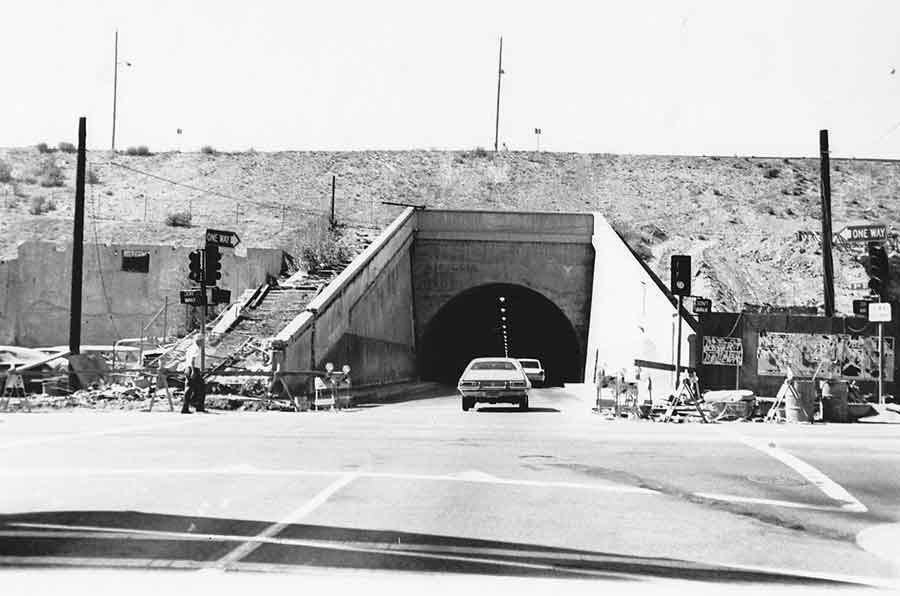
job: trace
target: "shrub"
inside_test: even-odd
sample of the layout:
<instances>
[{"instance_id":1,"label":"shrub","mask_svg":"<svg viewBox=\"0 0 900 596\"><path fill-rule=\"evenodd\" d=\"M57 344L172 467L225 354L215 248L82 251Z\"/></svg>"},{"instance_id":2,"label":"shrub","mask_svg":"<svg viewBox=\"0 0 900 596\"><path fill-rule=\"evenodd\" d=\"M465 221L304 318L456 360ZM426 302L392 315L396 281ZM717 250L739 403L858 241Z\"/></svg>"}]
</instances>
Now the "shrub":
<instances>
[{"instance_id":1,"label":"shrub","mask_svg":"<svg viewBox=\"0 0 900 596\"><path fill-rule=\"evenodd\" d=\"M642 232L636 231L627 224L623 223L613 223L613 227L619 236L642 261L647 262L653 259L653 254L651 248L652 236L648 237L647 231Z\"/></svg>"},{"instance_id":2,"label":"shrub","mask_svg":"<svg viewBox=\"0 0 900 596\"><path fill-rule=\"evenodd\" d=\"M52 149L45 142L41 142L36 145L36 147L39 153L44 154L51 153Z\"/></svg>"},{"instance_id":3,"label":"shrub","mask_svg":"<svg viewBox=\"0 0 900 596\"><path fill-rule=\"evenodd\" d=\"M0 182L4 183L8 183L12 181L11 168L7 162L0 160Z\"/></svg>"},{"instance_id":4,"label":"shrub","mask_svg":"<svg viewBox=\"0 0 900 596\"><path fill-rule=\"evenodd\" d=\"M93 185L100 183L99 177L93 169L89 169L87 172L87 183Z\"/></svg>"},{"instance_id":5,"label":"shrub","mask_svg":"<svg viewBox=\"0 0 900 596\"><path fill-rule=\"evenodd\" d=\"M71 143L67 142L61 142L58 144L58 148L61 152L70 153L75 153L77 149L75 145Z\"/></svg>"},{"instance_id":6,"label":"shrub","mask_svg":"<svg viewBox=\"0 0 900 596\"><path fill-rule=\"evenodd\" d=\"M777 168L768 168L764 174L764 177L770 179L778 178L780 175L780 170Z\"/></svg>"},{"instance_id":7,"label":"shrub","mask_svg":"<svg viewBox=\"0 0 900 596\"><path fill-rule=\"evenodd\" d=\"M64 184L65 178L62 170L51 156L44 160L35 173L42 187L58 187Z\"/></svg>"},{"instance_id":8,"label":"shrub","mask_svg":"<svg viewBox=\"0 0 900 596\"><path fill-rule=\"evenodd\" d=\"M205 145L201 147L201 153L209 155L216 155L217 153L216 149L213 147L209 145Z\"/></svg>"},{"instance_id":9,"label":"shrub","mask_svg":"<svg viewBox=\"0 0 900 596\"><path fill-rule=\"evenodd\" d=\"M40 215L56 209L55 201L49 200L42 196L31 197L29 208L29 213L33 215Z\"/></svg>"},{"instance_id":10,"label":"shrub","mask_svg":"<svg viewBox=\"0 0 900 596\"><path fill-rule=\"evenodd\" d=\"M37 183L37 179L33 176L30 175L23 178L23 182L27 184L35 184Z\"/></svg>"},{"instance_id":11,"label":"shrub","mask_svg":"<svg viewBox=\"0 0 900 596\"><path fill-rule=\"evenodd\" d=\"M173 212L166 215L166 224L173 227L191 227L192 213L185 211L181 211L177 212Z\"/></svg>"},{"instance_id":12,"label":"shrub","mask_svg":"<svg viewBox=\"0 0 900 596\"><path fill-rule=\"evenodd\" d=\"M310 271L334 268L339 269L343 267L344 263L352 257L352 253L341 239L340 228L332 229L326 219L322 219L314 224L302 237L301 241L296 245L295 250Z\"/></svg>"},{"instance_id":13,"label":"shrub","mask_svg":"<svg viewBox=\"0 0 900 596\"><path fill-rule=\"evenodd\" d=\"M723 193L717 188L713 190L713 194L718 197L724 196L723 195Z\"/></svg>"},{"instance_id":14,"label":"shrub","mask_svg":"<svg viewBox=\"0 0 900 596\"><path fill-rule=\"evenodd\" d=\"M148 147L143 145L138 146L134 146L126 148L126 155L133 156L148 156L151 154Z\"/></svg>"}]
</instances>

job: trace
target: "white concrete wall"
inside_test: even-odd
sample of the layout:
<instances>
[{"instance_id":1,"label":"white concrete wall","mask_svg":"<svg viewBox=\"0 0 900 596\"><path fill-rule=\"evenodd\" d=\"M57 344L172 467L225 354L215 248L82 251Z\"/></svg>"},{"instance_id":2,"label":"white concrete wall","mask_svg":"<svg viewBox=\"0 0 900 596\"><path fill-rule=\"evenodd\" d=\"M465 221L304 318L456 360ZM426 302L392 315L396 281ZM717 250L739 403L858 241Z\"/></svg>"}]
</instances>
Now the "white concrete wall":
<instances>
[{"instance_id":1,"label":"white concrete wall","mask_svg":"<svg viewBox=\"0 0 900 596\"><path fill-rule=\"evenodd\" d=\"M675 364L676 308L654 278L643 266L601 214L595 212L593 242L595 259L585 371L585 383L593 383L595 378L595 360L598 368L605 368L607 375L622 369L631 370L636 359ZM673 372L643 369L642 378L651 377L653 381L653 400L665 399L673 389L675 376ZM685 318L682 330L682 365L689 364L688 336L694 332Z\"/></svg>"}]
</instances>

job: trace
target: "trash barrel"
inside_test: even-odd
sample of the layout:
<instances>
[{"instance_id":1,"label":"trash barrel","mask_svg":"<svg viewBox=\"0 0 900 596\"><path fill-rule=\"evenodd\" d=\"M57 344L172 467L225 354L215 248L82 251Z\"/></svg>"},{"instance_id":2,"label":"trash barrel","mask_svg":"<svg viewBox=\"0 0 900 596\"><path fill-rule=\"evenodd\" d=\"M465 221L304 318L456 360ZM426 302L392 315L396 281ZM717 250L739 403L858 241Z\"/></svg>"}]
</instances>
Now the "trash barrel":
<instances>
[{"instance_id":1,"label":"trash barrel","mask_svg":"<svg viewBox=\"0 0 900 596\"><path fill-rule=\"evenodd\" d=\"M792 392L787 392L784 403L785 405L785 420L789 423L809 422L813 420L815 408L815 387L813 381L794 381L794 385L796 390L796 395Z\"/></svg>"},{"instance_id":2,"label":"trash barrel","mask_svg":"<svg viewBox=\"0 0 900 596\"><path fill-rule=\"evenodd\" d=\"M848 404L848 388L846 382L838 381L827 381L822 381L823 419L828 422L846 423L851 421L849 405Z\"/></svg>"}]
</instances>

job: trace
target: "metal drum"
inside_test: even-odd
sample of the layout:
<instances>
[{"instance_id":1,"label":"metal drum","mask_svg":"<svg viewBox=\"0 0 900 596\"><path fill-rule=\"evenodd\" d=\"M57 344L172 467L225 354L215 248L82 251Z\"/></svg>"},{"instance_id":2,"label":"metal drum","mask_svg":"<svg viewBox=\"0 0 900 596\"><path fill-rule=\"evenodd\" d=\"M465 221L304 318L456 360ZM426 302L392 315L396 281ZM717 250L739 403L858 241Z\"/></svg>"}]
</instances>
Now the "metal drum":
<instances>
[{"instance_id":1,"label":"metal drum","mask_svg":"<svg viewBox=\"0 0 900 596\"><path fill-rule=\"evenodd\" d=\"M825 380L822 382L823 418L826 422L846 423L851 421L849 405L848 404L848 388L846 382Z\"/></svg>"},{"instance_id":2,"label":"metal drum","mask_svg":"<svg viewBox=\"0 0 900 596\"><path fill-rule=\"evenodd\" d=\"M810 422L813 420L815 409L815 387L812 381L794 381L796 393L788 391L784 399L785 409L785 421L789 423Z\"/></svg>"}]
</instances>

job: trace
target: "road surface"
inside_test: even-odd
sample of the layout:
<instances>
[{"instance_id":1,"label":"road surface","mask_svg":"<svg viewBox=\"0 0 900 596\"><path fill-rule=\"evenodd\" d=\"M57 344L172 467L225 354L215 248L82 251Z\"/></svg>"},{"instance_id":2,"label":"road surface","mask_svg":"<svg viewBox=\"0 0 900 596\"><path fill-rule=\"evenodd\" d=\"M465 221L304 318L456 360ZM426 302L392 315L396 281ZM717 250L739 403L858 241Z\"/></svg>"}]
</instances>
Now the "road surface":
<instances>
[{"instance_id":1,"label":"road surface","mask_svg":"<svg viewBox=\"0 0 900 596\"><path fill-rule=\"evenodd\" d=\"M0 416L0 565L14 569L48 566L280 571L339 569L455 573L494 576L648 581L656 579L719 582L814 585L839 581L900 586L900 530L900 427L893 425L662 424L647 421L607 420L590 412L590 406L565 388L534 390L530 410L484 405L465 413L453 392L431 399L336 412L214 412L209 414L73 411Z\"/></svg>"}]
</instances>

